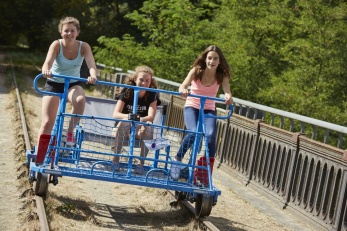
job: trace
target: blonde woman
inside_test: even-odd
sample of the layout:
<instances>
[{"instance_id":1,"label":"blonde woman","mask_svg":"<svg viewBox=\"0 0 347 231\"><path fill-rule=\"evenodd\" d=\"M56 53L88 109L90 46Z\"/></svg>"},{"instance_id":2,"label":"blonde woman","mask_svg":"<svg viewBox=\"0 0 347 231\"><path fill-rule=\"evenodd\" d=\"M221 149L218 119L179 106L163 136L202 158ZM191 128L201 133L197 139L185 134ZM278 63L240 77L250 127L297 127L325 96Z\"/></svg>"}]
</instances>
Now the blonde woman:
<instances>
[{"instance_id":1,"label":"blonde woman","mask_svg":"<svg viewBox=\"0 0 347 231\"><path fill-rule=\"evenodd\" d=\"M80 30L79 22L76 18L70 17L64 17L59 24L58 29L62 39L56 40L50 45L45 61L42 67L42 71L43 77L47 78L44 90L49 92L60 93L64 93L64 79L50 76L53 74L80 77L80 71L83 60L85 59L89 69L90 75L87 79L89 84L95 84L96 80L96 66L90 45L87 43L77 40ZM60 99L58 96L44 95L42 99L42 121L38 136L38 142L40 139L41 134L50 134L54 125ZM71 114L83 114L85 106L85 94L80 82L72 79L69 86L68 99L72 106ZM73 146L75 142L73 131L79 120L77 117L70 120L67 135L67 145Z\"/></svg>"},{"instance_id":2,"label":"blonde woman","mask_svg":"<svg viewBox=\"0 0 347 231\"><path fill-rule=\"evenodd\" d=\"M137 114L141 117L138 119L142 122L153 123L157 107L157 94L158 93L144 90L140 90L138 96ZM124 83L130 85L149 88L157 88L157 84L153 76L153 70L147 66L139 66L135 68L135 73L130 75L126 78ZM129 114L133 112L134 90L129 88L123 88L118 96L118 100L113 113L113 117L117 119L129 119ZM115 153L120 155L123 145L124 137L129 137L129 132L132 125L128 122L118 122L114 131L115 139ZM143 140L147 140L152 138L152 130L150 126L137 126L136 131L136 139ZM147 155L148 151L143 142L141 142L141 156L144 157ZM117 167L119 164L119 157L114 157L113 162ZM141 160L139 166L142 167L145 161Z\"/></svg>"}]
</instances>

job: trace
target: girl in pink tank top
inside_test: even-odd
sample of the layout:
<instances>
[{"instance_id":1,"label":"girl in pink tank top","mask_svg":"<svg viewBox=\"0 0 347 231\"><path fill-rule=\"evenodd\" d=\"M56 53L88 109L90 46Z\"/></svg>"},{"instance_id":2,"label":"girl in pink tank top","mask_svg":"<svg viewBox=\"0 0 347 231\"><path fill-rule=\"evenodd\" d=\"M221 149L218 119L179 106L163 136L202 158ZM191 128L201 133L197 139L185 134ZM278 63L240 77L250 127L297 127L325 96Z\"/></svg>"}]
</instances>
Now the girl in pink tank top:
<instances>
[{"instance_id":1,"label":"girl in pink tank top","mask_svg":"<svg viewBox=\"0 0 347 231\"><path fill-rule=\"evenodd\" d=\"M190 86L190 94L209 96L212 97L216 97L221 84L225 97L225 102L228 106L233 103L232 96L229 83L230 79L230 68L221 50L216 45L211 45L205 49L205 50L195 61L192 68L179 88L179 91L186 100L184 111L184 117L185 125L188 130L176 155L176 161L182 161L187 150L190 149L194 142L195 138L195 134L188 131L190 131L194 132L197 130L197 126L200 104L200 98L190 97L188 87ZM216 149L216 119L206 117L205 122L206 128L205 135L208 141L206 153L205 154L210 158L211 170L213 166ZM206 100L204 107L204 111L205 115L211 114L215 116L215 102L211 100ZM172 164L171 171L171 177L175 179L180 177L180 165ZM206 156L203 156L197 163L206 163ZM200 182L203 180L199 178Z\"/></svg>"}]
</instances>

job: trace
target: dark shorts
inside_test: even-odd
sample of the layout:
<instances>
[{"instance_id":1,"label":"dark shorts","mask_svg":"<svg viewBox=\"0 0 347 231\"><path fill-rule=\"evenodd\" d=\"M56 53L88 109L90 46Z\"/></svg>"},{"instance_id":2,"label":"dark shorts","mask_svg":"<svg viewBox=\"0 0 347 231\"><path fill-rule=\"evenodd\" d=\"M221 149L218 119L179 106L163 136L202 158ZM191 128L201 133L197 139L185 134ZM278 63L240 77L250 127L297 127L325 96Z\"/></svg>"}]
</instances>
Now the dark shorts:
<instances>
[{"instance_id":1,"label":"dark shorts","mask_svg":"<svg viewBox=\"0 0 347 231\"><path fill-rule=\"evenodd\" d=\"M53 81L47 80L43 90L45 91L57 93L63 93L64 91L64 83L58 83ZM83 82L77 81L79 82L70 83L69 85L69 89L74 86L77 85L81 86L81 83Z\"/></svg>"}]
</instances>

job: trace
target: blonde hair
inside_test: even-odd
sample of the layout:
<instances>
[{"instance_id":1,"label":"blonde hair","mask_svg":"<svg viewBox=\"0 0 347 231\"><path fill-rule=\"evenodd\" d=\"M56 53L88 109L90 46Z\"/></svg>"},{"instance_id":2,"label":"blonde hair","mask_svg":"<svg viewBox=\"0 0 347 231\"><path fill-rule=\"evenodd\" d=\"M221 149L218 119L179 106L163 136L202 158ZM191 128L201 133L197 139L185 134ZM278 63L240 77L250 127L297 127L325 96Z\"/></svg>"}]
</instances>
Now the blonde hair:
<instances>
[{"instance_id":1,"label":"blonde hair","mask_svg":"<svg viewBox=\"0 0 347 231\"><path fill-rule=\"evenodd\" d=\"M146 73L151 75L152 78L154 74L154 72L150 67L146 66L137 66L135 69L135 74L136 78L134 79L136 79L139 73Z\"/></svg>"},{"instance_id":2,"label":"blonde hair","mask_svg":"<svg viewBox=\"0 0 347 231\"><path fill-rule=\"evenodd\" d=\"M149 68L151 67L146 66L142 65L144 66L137 66L135 69L135 73L129 75L125 78L124 83L130 85L136 85L136 81L139 74L139 73L143 73L150 74L151 76L151 82L149 87L152 88L157 88L157 83L153 77L154 73L153 69Z\"/></svg>"},{"instance_id":3,"label":"blonde hair","mask_svg":"<svg viewBox=\"0 0 347 231\"><path fill-rule=\"evenodd\" d=\"M60 34L62 31L63 26L66 24L72 24L76 27L77 31L80 31L80 25L78 19L77 19L73 17L66 17L61 19L59 24L58 26L58 30Z\"/></svg>"},{"instance_id":4,"label":"blonde hair","mask_svg":"<svg viewBox=\"0 0 347 231\"><path fill-rule=\"evenodd\" d=\"M158 88L158 86L157 81L153 78L154 72L152 68L142 65L144 66L137 66L135 69L135 73L128 75L124 80L124 84L136 86L136 80L140 72L141 73L146 73L151 75L151 82L149 88ZM117 98L121 93L125 92L125 98L132 96L133 92L133 90L129 88L123 88L119 91L121 92L115 97ZM147 100L149 94L148 90L145 95L145 100Z\"/></svg>"}]
</instances>

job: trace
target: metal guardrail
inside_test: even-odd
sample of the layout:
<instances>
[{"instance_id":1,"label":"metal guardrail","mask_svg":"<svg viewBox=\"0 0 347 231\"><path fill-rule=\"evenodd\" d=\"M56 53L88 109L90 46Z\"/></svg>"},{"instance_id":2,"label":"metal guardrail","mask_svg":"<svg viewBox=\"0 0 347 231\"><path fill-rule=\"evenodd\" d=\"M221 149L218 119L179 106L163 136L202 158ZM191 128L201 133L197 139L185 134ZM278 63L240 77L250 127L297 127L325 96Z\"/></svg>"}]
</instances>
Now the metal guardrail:
<instances>
[{"instance_id":1,"label":"metal guardrail","mask_svg":"<svg viewBox=\"0 0 347 231\"><path fill-rule=\"evenodd\" d=\"M243 115L249 118L256 119L262 118L265 122L267 113L270 117L269 125L275 126L275 116L279 117L280 122L278 128L284 129L285 122L284 124L285 119L289 119L289 127L288 131L293 132L295 131L295 121L300 122L300 133L305 133L305 131L308 126L312 126L311 133L311 139L317 140L318 129L324 129L324 136L322 142L327 144L329 140L329 135L332 131L337 133L337 147L342 148L343 144L343 140L347 132L347 127L342 126L331 123L308 117L277 109L262 105L243 100L234 97L235 106L239 106L240 110L239 114Z\"/></svg>"},{"instance_id":2,"label":"metal guardrail","mask_svg":"<svg viewBox=\"0 0 347 231\"><path fill-rule=\"evenodd\" d=\"M312 118L281 110L258 104L237 98L234 97L234 101L235 113L252 119L260 119L272 126L274 126L293 132L299 132L311 137L311 139L319 141L326 144L330 144L340 148L347 148L347 144L342 143L347 136L347 127L338 125ZM106 81L122 83L127 75L135 71L128 70L125 74L121 68L108 68L116 72L112 74L107 73L103 75L99 71L99 78ZM158 77L154 77L157 81L161 89L176 91L181 84ZM113 98L119 89L117 88L101 89L102 94L109 98ZM107 66L98 63L98 68L103 69ZM219 96L223 98L224 94Z\"/></svg>"},{"instance_id":3,"label":"metal guardrail","mask_svg":"<svg viewBox=\"0 0 347 231\"><path fill-rule=\"evenodd\" d=\"M301 218L309 222L319 230L347 230L346 221L346 210L347 160L345 151L313 140L298 133L289 132L263 123L259 120L254 121L234 114L229 123L219 122L219 135L223 134L223 139L221 139L217 157L220 161L219 165L231 169L233 173L240 177L248 186L257 189L261 194L265 194L278 202L282 208L294 211Z\"/></svg>"},{"instance_id":4,"label":"metal guardrail","mask_svg":"<svg viewBox=\"0 0 347 231\"><path fill-rule=\"evenodd\" d=\"M347 230L347 150L341 149L343 140L347 132L347 128L342 126L279 110L239 99L234 98L235 104L234 114L228 121L218 121L217 132L217 149L216 158L219 162L217 167L225 168L229 172L239 177L247 186L257 190L262 194L276 201L282 208L294 213L301 219L306 221L319 230ZM169 106L166 120L167 126L184 128L183 111L184 100L178 96L167 97L161 96L162 102ZM337 139L337 145L328 145L329 135L335 131L337 135L329 137ZM122 73L116 73L113 81L120 81L128 74ZM318 141L320 128L324 130L323 141ZM168 82L157 79L160 87ZM217 113L224 113L223 109L219 108ZM310 136L306 136L307 131L313 132ZM289 127L285 126L285 121L289 121ZM300 124L299 129L295 127L296 122ZM311 131L307 128L312 125Z\"/></svg>"}]
</instances>

